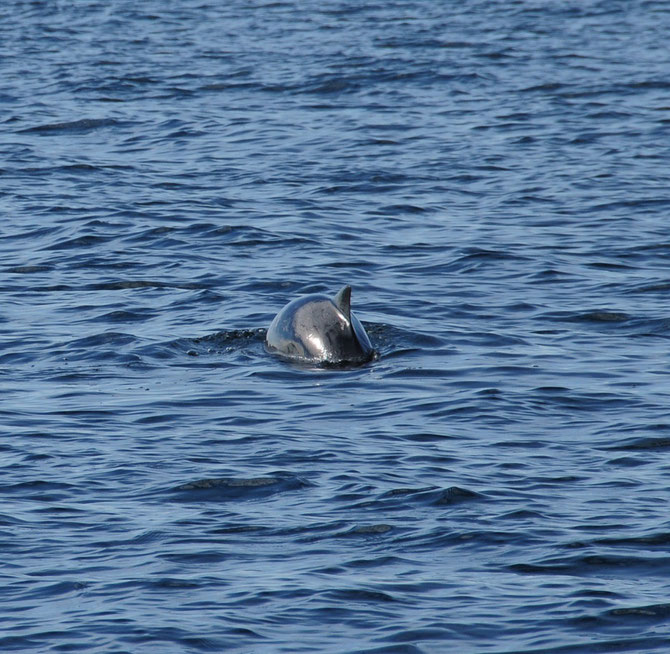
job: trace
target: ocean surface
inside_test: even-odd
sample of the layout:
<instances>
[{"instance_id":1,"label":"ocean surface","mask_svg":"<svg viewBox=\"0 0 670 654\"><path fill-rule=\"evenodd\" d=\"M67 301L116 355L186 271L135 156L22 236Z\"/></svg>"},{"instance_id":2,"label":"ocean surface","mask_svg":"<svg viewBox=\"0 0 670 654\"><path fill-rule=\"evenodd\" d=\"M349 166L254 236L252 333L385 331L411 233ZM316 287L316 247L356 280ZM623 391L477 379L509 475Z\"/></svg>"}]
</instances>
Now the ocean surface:
<instances>
[{"instance_id":1,"label":"ocean surface","mask_svg":"<svg viewBox=\"0 0 670 654\"><path fill-rule=\"evenodd\" d=\"M182 653L459 654L670 652L670 3L650 0L278 1L248 0L7 0L0 11L0 652ZM287 364L264 350L264 331L283 304L307 292L335 293L346 284L353 286L353 306L379 355L358 368L326 369Z\"/></svg>"}]
</instances>

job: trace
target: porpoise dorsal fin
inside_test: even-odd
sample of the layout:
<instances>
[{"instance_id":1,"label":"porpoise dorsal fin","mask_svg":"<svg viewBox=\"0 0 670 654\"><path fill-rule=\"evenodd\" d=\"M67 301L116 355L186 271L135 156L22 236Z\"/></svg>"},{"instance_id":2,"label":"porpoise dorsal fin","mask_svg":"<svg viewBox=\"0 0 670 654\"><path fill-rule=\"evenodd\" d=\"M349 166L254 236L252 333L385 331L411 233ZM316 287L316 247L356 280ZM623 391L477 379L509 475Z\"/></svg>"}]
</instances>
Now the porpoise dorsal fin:
<instances>
[{"instance_id":1,"label":"porpoise dorsal fin","mask_svg":"<svg viewBox=\"0 0 670 654\"><path fill-rule=\"evenodd\" d=\"M344 314L348 321L351 321L351 286L347 285L342 288L337 294L334 299L334 301L339 310Z\"/></svg>"}]
</instances>

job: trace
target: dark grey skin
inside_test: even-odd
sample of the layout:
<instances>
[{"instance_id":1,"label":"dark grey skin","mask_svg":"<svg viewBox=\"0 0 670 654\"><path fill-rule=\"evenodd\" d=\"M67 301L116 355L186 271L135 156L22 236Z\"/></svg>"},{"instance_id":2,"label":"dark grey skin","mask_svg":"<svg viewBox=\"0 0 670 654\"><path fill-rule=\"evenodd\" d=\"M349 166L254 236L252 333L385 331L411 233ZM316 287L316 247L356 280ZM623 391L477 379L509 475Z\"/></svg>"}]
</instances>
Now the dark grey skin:
<instances>
[{"instance_id":1,"label":"dark grey skin","mask_svg":"<svg viewBox=\"0 0 670 654\"><path fill-rule=\"evenodd\" d=\"M301 362L331 365L358 365L371 360L375 354L365 330L350 308L351 296L351 286L344 286L335 297L331 298L324 294L312 294L293 300L282 309L273 320L266 334L266 345L269 350L289 359Z\"/></svg>"}]
</instances>

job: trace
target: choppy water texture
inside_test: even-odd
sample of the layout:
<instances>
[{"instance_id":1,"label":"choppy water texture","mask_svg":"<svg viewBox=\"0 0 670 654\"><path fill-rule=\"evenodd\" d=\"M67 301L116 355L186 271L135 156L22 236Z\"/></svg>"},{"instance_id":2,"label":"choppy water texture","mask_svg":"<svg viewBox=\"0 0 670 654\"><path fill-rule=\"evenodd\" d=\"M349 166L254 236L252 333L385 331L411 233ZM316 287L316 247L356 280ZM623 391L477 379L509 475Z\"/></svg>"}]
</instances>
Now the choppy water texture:
<instances>
[{"instance_id":1,"label":"choppy water texture","mask_svg":"<svg viewBox=\"0 0 670 654\"><path fill-rule=\"evenodd\" d=\"M0 7L1 370L0 649L4 652L375 652L380 653L667 652L670 647L670 236L670 83L668 79L669 4L636 0L407 2L8 1ZM308 370L274 359L263 348L263 332L280 306L304 292L335 292L347 282L353 286L353 305L381 356L369 365L350 370Z\"/></svg>"}]
</instances>

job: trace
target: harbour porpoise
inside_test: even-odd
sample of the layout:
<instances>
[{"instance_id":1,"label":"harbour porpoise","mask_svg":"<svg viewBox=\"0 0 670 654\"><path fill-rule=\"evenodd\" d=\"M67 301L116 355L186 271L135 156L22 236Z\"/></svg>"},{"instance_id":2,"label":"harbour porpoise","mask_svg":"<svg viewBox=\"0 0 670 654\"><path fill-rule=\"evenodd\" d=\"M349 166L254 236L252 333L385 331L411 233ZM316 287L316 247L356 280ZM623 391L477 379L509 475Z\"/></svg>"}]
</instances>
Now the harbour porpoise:
<instances>
[{"instance_id":1,"label":"harbour porpoise","mask_svg":"<svg viewBox=\"0 0 670 654\"><path fill-rule=\"evenodd\" d=\"M332 298L324 294L312 294L298 298L290 302L277 314L267 331L266 342L268 350L288 359L300 362L334 365L358 365L371 360L375 353L365 330L351 310L351 287L346 285Z\"/></svg>"}]
</instances>

